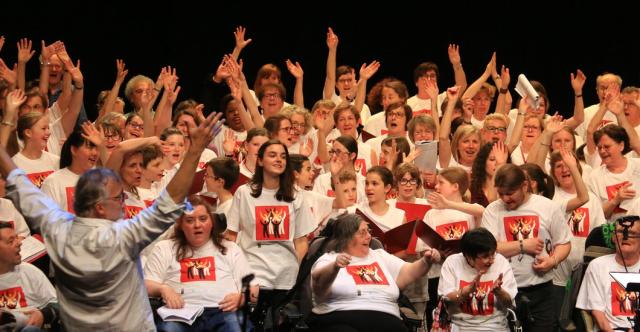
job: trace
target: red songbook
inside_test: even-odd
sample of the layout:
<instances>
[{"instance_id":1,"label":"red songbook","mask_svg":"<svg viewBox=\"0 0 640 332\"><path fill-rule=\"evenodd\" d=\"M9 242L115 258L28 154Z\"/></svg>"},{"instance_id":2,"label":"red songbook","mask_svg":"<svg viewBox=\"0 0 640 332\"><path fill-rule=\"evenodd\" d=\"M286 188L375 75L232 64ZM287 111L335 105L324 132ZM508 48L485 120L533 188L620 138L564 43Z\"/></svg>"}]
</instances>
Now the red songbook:
<instances>
[{"instance_id":1,"label":"red songbook","mask_svg":"<svg viewBox=\"0 0 640 332\"><path fill-rule=\"evenodd\" d=\"M451 254L460 252L460 239L446 239L441 236L438 232L423 222L417 222L415 229L417 236L421 239L430 247L436 249L441 252L450 252Z\"/></svg>"},{"instance_id":2,"label":"red songbook","mask_svg":"<svg viewBox=\"0 0 640 332\"><path fill-rule=\"evenodd\" d=\"M395 253L407 249L410 243L412 237L415 232L416 225L419 223L415 220L410 222L405 223L390 230L385 232L360 210L356 208L356 214L360 216L364 221L368 223L372 237L378 238L383 244L386 251L390 253ZM422 223L422 221L418 222Z\"/></svg>"},{"instance_id":3,"label":"red songbook","mask_svg":"<svg viewBox=\"0 0 640 332\"><path fill-rule=\"evenodd\" d=\"M396 208L401 209L405 211L405 216L407 221L414 221L418 220L422 222L427 211L431 209L431 205L418 204L414 203L402 202L396 202ZM414 231L414 233L411 238L407 251L408 254L416 254L417 236Z\"/></svg>"},{"instance_id":4,"label":"red songbook","mask_svg":"<svg viewBox=\"0 0 640 332\"><path fill-rule=\"evenodd\" d=\"M202 191L204 184L205 174L205 170L202 170L195 173L192 184L189 191L189 195L196 194Z\"/></svg>"},{"instance_id":5,"label":"red songbook","mask_svg":"<svg viewBox=\"0 0 640 332\"><path fill-rule=\"evenodd\" d=\"M238 178L230 190L231 194L235 194L235 191L241 186L247 183L252 179L240 173Z\"/></svg>"},{"instance_id":6,"label":"red songbook","mask_svg":"<svg viewBox=\"0 0 640 332\"><path fill-rule=\"evenodd\" d=\"M368 141L368 140L376 137L376 136L364 130L363 129L361 133L362 141L364 142Z\"/></svg>"}]
</instances>

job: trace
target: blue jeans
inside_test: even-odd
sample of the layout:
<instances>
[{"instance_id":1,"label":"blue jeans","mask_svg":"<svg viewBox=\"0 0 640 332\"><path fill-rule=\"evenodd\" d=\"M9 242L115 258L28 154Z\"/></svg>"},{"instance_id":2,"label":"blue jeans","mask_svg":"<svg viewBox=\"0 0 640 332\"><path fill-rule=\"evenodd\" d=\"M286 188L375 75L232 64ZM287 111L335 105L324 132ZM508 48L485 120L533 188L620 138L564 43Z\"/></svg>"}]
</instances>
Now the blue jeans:
<instances>
[{"instance_id":1,"label":"blue jeans","mask_svg":"<svg viewBox=\"0 0 640 332\"><path fill-rule=\"evenodd\" d=\"M232 332L241 332L242 314L240 311L232 312L224 312L217 308L206 308L201 316L197 318L195 322L190 326L184 323L178 322L168 322L162 321L157 325L158 331L173 332L184 332L207 331ZM252 331L253 329L251 322L247 319L247 327L246 331Z\"/></svg>"}]
</instances>

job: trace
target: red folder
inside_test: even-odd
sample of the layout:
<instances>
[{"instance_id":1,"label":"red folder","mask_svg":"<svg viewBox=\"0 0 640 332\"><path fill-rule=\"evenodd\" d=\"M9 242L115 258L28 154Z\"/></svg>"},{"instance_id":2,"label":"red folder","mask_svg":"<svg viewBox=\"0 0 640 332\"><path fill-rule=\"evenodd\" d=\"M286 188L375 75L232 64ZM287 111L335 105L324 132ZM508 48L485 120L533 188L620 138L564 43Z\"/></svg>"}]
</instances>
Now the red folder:
<instances>
[{"instance_id":1,"label":"red folder","mask_svg":"<svg viewBox=\"0 0 640 332\"><path fill-rule=\"evenodd\" d=\"M423 222L418 222L415 227L415 231L418 237L426 243L430 247L436 249L441 252L460 253L460 239L448 240L444 238L432 228Z\"/></svg>"},{"instance_id":2,"label":"red folder","mask_svg":"<svg viewBox=\"0 0 640 332\"><path fill-rule=\"evenodd\" d=\"M235 194L235 191L241 186L247 183L252 179L240 173L238 178L230 190L231 194Z\"/></svg>"},{"instance_id":3,"label":"red folder","mask_svg":"<svg viewBox=\"0 0 640 332\"><path fill-rule=\"evenodd\" d=\"M196 194L202 191L204 184L205 174L205 170L202 170L195 173L189 192L189 195Z\"/></svg>"},{"instance_id":4,"label":"red folder","mask_svg":"<svg viewBox=\"0 0 640 332\"><path fill-rule=\"evenodd\" d=\"M356 214L360 216L364 221L368 223L372 237L376 237L383 243L385 250L392 254L407 249L411 241L412 236L415 232L416 225L419 223L415 221L405 223L390 230L385 232L360 210L356 208ZM418 222L422 224L422 221Z\"/></svg>"},{"instance_id":5,"label":"red folder","mask_svg":"<svg viewBox=\"0 0 640 332\"><path fill-rule=\"evenodd\" d=\"M405 211L405 216L407 221L414 221L419 220L421 223L427 211L431 209L431 205L418 204L414 203L402 202L396 202L396 207ZM407 251L408 254L416 254L417 236L414 231L414 233L411 238Z\"/></svg>"},{"instance_id":6,"label":"red folder","mask_svg":"<svg viewBox=\"0 0 640 332\"><path fill-rule=\"evenodd\" d=\"M370 139L377 137L377 136L370 133L366 131L362 130L361 135L363 143L364 142L368 141Z\"/></svg>"}]
</instances>

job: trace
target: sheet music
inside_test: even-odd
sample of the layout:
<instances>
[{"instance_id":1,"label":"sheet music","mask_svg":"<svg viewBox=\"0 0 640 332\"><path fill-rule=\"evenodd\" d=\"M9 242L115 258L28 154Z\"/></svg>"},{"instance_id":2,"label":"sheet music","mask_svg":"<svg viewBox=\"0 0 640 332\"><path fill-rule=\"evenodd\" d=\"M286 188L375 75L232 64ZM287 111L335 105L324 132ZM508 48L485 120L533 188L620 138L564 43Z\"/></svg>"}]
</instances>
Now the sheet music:
<instances>
[{"instance_id":1,"label":"sheet music","mask_svg":"<svg viewBox=\"0 0 640 332\"><path fill-rule=\"evenodd\" d=\"M420 170L436 171L436 166L438 151L438 141L416 141L415 144L415 148L421 152L416 158L414 163L417 165Z\"/></svg>"},{"instance_id":2,"label":"sheet music","mask_svg":"<svg viewBox=\"0 0 640 332\"><path fill-rule=\"evenodd\" d=\"M538 94L524 74L520 74L515 88L516 92L524 99L527 95L529 98L529 104L532 108L537 109L539 105L540 99Z\"/></svg>"},{"instance_id":3,"label":"sheet music","mask_svg":"<svg viewBox=\"0 0 640 332\"><path fill-rule=\"evenodd\" d=\"M31 262L38 258L42 256L46 253L46 249L44 243L40 241L32 236L27 236L22 242L20 253L22 258L22 262Z\"/></svg>"}]
</instances>

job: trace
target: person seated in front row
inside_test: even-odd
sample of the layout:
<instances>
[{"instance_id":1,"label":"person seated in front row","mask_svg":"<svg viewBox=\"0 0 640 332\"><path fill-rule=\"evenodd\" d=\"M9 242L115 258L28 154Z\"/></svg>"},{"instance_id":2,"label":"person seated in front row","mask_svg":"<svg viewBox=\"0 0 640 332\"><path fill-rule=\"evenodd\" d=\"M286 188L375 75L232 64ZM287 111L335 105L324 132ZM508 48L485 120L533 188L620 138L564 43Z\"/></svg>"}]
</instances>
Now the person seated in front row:
<instances>
[{"instance_id":1,"label":"person seated in front row","mask_svg":"<svg viewBox=\"0 0 640 332\"><path fill-rule=\"evenodd\" d=\"M448 303L453 325L461 331L485 331L508 332L509 328L507 324L506 309L513 306L513 301L517 292L517 286L513 272L509 263L505 257L500 254L496 253L497 242L494 236L484 228L476 228L467 232L462 236L460 244L461 252L448 257L442 266L438 289L439 296L443 296Z\"/></svg>"},{"instance_id":2,"label":"person seated in front row","mask_svg":"<svg viewBox=\"0 0 640 332\"><path fill-rule=\"evenodd\" d=\"M338 218L333 228L333 235L327 246L328 252L319 258L311 269L311 283L314 307L308 321L311 328L315 331L408 331L401 320L398 302L399 292L422 276L426 274L434 258L430 249L426 251L424 257L412 263L408 263L399 258L388 253L382 249L370 250L369 245L372 238L367 224L360 216L353 214L344 214Z\"/></svg>"},{"instance_id":3,"label":"person seated in front row","mask_svg":"<svg viewBox=\"0 0 640 332\"><path fill-rule=\"evenodd\" d=\"M174 233L170 239L159 242L153 249L144 268L145 283L149 296L162 297L166 307L177 310L187 305L204 306L204 312L191 326L181 322L163 321L156 325L159 331L201 331L205 330L228 331L241 331L240 322L237 317L236 312L245 300L241 294L241 279L250 274L249 265L241 249L234 243L223 239L222 234L224 230L217 216L213 212L213 207L202 198L194 195L189 197L192 209L187 209L174 226ZM257 294L257 284L252 290Z\"/></svg>"}]
</instances>

